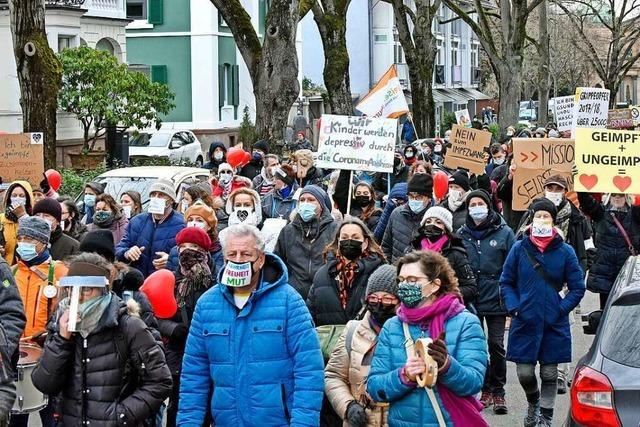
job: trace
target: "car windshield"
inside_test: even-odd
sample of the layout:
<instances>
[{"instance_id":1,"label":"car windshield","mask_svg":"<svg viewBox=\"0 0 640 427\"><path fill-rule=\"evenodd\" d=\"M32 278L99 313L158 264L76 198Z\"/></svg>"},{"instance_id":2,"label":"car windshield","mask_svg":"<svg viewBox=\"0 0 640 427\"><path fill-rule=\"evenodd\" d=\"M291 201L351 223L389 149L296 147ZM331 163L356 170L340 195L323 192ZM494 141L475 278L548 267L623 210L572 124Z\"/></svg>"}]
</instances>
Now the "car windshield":
<instances>
[{"instance_id":1,"label":"car windshield","mask_svg":"<svg viewBox=\"0 0 640 427\"><path fill-rule=\"evenodd\" d=\"M633 301L629 301L620 305L616 303L610 306L606 315L606 322L603 330L601 334L602 339L601 350L604 356L618 363L635 368L640 368L640 334L629 333L629 331L635 330L640 322L640 305L637 297Z\"/></svg>"},{"instance_id":2,"label":"car windshield","mask_svg":"<svg viewBox=\"0 0 640 427\"><path fill-rule=\"evenodd\" d=\"M159 178L155 177L138 177L134 178L128 177L107 177L99 180L105 187L104 189L105 193L115 196L116 201L120 201L120 197L125 191L134 190L140 193L143 206L147 204L149 199L149 192L150 186Z\"/></svg>"},{"instance_id":3,"label":"car windshield","mask_svg":"<svg viewBox=\"0 0 640 427\"><path fill-rule=\"evenodd\" d=\"M136 135L131 135L129 139L129 146L146 147L166 147L168 144L171 133L158 133L152 134L144 133L140 133Z\"/></svg>"}]
</instances>

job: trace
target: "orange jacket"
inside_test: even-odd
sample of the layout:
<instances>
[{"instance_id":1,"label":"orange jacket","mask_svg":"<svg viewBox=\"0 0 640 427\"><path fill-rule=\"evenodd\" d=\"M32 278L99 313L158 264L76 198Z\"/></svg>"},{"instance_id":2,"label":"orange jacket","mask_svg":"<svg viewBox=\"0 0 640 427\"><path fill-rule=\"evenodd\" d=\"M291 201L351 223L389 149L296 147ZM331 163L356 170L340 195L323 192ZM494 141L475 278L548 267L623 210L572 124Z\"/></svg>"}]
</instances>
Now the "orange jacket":
<instances>
[{"instance_id":1,"label":"orange jacket","mask_svg":"<svg viewBox=\"0 0 640 427\"><path fill-rule=\"evenodd\" d=\"M13 268L15 271L15 278L23 304L27 321L23 335L23 337L28 337L45 330L48 317L54 313L57 303L57 283L59 279L67 274L67 268L62 262L49 260L41 264L29 267L24 262L20 261ZM53 284L56 288L56 295L52 298L47 298L44 294L44 289L48 284L49 271L51 262L53 262Z\"/></svg>"}]
</instances>

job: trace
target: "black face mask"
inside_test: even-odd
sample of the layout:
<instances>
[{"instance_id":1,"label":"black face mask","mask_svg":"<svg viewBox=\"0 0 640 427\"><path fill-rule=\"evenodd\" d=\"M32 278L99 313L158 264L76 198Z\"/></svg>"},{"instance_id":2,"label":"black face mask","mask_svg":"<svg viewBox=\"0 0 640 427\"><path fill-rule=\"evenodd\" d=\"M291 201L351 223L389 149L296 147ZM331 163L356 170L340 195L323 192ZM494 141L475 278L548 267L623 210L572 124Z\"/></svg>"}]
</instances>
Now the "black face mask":
<instances>
[{"instance_id":1,"label":"black face mask","mask_svg":"<svg viewBox=\"0 0 640 427\"><path fill-rule=\"evenodd\" d=\"M394 166L397 170L398 169L401 167L402 163L402 159L397 157L394 157Z\"/></svg>"},{"instance_id":2,"label":"black face mask","mask_svg":"<svg viewBox=\"0 0 640 427\"><path fill-rule=\"evenodd\" d=\"M434 224L428 224L423 227L423 232L426 238L432 242L438 240L444 234L444 230L443 230Z\"/></svg>"},{"instance_id":3,"label":"black face mask","mask_svg":"<svg viewBox=\"0 0 640 427\"><path fill-rule=\"evenodd\" d=\"M352 261L361 256L362 254L362 248L363 242L357 240L353 240L349 239L350 240L341 240L339 243L339 250L341 255L347 259Z\"/></svg>"},{"instance_id":4,"label":"black face mask","mask_svg":"<svg viewBox=\"0 0 640 427\"><path fill-rule=\"evenodd\" d=\"M368 205L369 204L371 200L369 196L361 195L359 196L355 196L354 199L355 204L360 207L364 207Z\"/></svg>"},{"instance_id":5,"label":"black face mask","mask_svg":"<svg viewBox=\"0 0 640 427\"><path fill-rule=\"evenodd\" d=\"M395 316L396 312L396 306L394 305L389 306L380 302L375 304L367 303L367 308L370 313L375 321L381 326L389 319Z\"/></svg>"}]
</instances>

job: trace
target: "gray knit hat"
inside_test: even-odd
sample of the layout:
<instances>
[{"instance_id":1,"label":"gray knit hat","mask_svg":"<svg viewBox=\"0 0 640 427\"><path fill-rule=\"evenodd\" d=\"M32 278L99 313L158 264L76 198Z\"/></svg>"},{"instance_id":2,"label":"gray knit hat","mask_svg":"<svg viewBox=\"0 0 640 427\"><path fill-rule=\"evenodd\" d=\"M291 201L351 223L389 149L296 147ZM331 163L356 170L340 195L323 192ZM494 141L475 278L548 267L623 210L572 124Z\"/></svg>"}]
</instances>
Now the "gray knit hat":
<instances>
[{"instance_id":1,"label":"gray knit hat","mask_svg":"<svg viewBox=\"0 0 640 427\"><path fill-rule=\"evenodd\" d=\"M371 294L380 291L389 293L397 297L398 286L397 281L397 268L390 264L384 264L380 266L369 276L365 297L367 297Z\"/></svg>"},{"instance_id":2,"label":"gray knit hat","mask_svg":"<svg viewBox=\"0 0 640 427\"><path fill-rule=\"evenodd\" d=\"M23 236L32 238L40 242L47 244L49 243L51 233L49 224L43 219L39 217L29 216L20 219L17 233L17 237Z\"/></svg>"},{"instance_id":3,"label":"gray knit hat","mask_svg":"<svg viewBox=\"0 0 640 427\"><path fill-rule=\"evenodd\" d=\"M176 201L177 198L173 182L169 180L160 179L154 182L150 188L149 193L150 194L154 192L158 192L166 195L174 201Z\"/></svg>"},{"instance_id":4,"label":"gray knit hat","mask_svg":"<svg viewBox=\"0 0 640 427\"><path fill-rule=\"evenodd\" d=\"M423 226L428 218L435 218L441 220L444 224L449 233L453 233L453 217L451 212L445 208L440 206L433 206L428 209L425 213L421 222Z\"/></svg>"}]
</instances>

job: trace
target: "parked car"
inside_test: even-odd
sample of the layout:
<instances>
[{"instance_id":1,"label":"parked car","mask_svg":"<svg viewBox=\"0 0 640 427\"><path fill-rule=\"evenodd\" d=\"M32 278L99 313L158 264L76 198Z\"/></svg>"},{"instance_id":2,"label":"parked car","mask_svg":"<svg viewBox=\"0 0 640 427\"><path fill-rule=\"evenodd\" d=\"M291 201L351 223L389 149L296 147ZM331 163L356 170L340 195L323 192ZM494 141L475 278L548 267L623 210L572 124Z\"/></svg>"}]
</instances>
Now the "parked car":
<instances>
[{"instance_id":1,"label":"parked car","mask_svg":"<svg viewBox=\"0 0 640 427\"><path fill-rule=\"evenodd\" d=\"M185 162L189 162L197 167L201 167L204 162L204 157L201 144L195 135L189 130L160 130L153 133L143 132L131 134L129 140L129 154L132 164L139 160L155 157L159 157L168 158L174 164L180 164Z\"/></svg>"},{"instance_id":2,"label":"parked car","mask_svg":"<svg viewBox=\"0 0 640 427\"><path fill-rule=\"evenodd\" d=\"M578 361L571 388L570 410L565 425L595 427L631 426L638 427L640 418L640 335L639 331L640 319L640 257L630 257L621 270L613 287L604 311L598 310L583 316L585 334L595 334L591 349Z\"/></svg>"}]
</instances>

